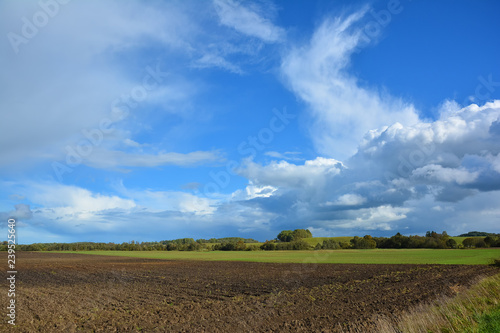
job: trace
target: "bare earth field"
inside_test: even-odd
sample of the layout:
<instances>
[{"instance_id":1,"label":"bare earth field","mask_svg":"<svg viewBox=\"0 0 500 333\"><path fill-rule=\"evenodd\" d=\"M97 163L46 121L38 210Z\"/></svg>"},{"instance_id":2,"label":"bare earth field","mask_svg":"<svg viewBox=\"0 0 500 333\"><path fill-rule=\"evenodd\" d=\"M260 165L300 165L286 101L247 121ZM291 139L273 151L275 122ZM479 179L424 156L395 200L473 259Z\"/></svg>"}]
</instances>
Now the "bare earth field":
<instances>
[{"instance_id":1,"label":"bare earth field","mask_svg":"<svg viewBox=\"0 0 500 333\"><path fill-rule=\"evenodd\" d=\"M433 300L442 295L450 296L469 286L480 277L498 273L498 269L486 266L436 265L307 264L195 261L175 261L75 254L17 252L17 325L15 329L6 323L5 309L0 328L2 332L240 332L283 332L287 331L312 332L373 332L379 317L396 318L412 305ZM0 292L2 308L7 304L7 287L4 282L5 292Z\"/></svg>"}]
</instances>

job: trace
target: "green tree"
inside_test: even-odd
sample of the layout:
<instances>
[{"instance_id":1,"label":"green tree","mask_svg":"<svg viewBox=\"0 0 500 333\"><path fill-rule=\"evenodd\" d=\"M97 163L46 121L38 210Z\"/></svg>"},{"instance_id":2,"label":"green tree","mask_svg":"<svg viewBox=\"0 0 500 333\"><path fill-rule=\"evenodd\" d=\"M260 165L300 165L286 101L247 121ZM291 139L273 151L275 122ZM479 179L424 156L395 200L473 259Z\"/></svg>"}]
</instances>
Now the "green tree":
<instances>
[{"instance_id":1,"label":"green tree","mask_svg":"<svg viewBox=\"0 0 500 333\"><path fill-rule=\"evenodd\" d=\"M292 234L293 236L293 240L295 240L307 238L312 238L312 233L307 229L295 229Z\"/></svg>"},{"instance_id":2,"label":"green tree","mask_svg":"<svg viewBox=\"0 0 500 333\"><path fill-rule=\"evenodd\" d=\"M308 238L312 238L312 233L307 229L296 229L292 231L290 230L284 230L279 233L277 237L277 239L281 241L282 242L290 242L301 239Z\"/></svg>"},{"instance_id":3,"label":"green tree","mask_svg":"<svg viewBox=\"0 0 500 333\"><path fill-rule=\"evenodd\" d=\"M476 240L473 238L468 238L464 239L462 243L465 248L471 248L475 246Z\"/></svg>"},{"instance_id":4,"label":"green tree","mask_svg":"<svg viewBox=\"0 0 500 333\"><path fill-rule=\"evenodd\" d=\"M376 242L370 235L365 235L363 238L356 236L350 241L352 245L353 248L358 249L372 249L376 248L377 243Z\"/></svg>"},{"instance_id":5,"label":"green tree","mask_svg":"<svg viewBox=\"0 0 500 333\"><path fill-rule=\"evenodd\" d=\"M283 230L278 234L277 239L283 242L289 242L293 240L293 232L290 230Z\"/></svg>"},{"instance_id":6,"label":"green tree","mask_svg":"<svg viewBox=\"0 0 500 333\"><path fill-rule=\"evenodd\" d=\"M446 246L449 248L456 249L458 246L457 242L454 239L450 238L446 241Z\"/></svg>"},{"instance_id":7,"label":"green tree","mask_svg":"<svg viewBox=\"0 0 500 333\"><path fill-rule=\"evenodd\" d=\"M495 245L499 240L500 239L496 236L491 236L491 235L484 238L484 242L489 246L491 247L495 246Z\"/></svg>"},{"instance_id":8,"label":"green tree","mask_svg":"<svg viewBox=\"0 0 500 333\"><path fill-rule=\"evenodd\" d=\"M489 246L485 243L484 239L478 238L476 238L475 243L476 244L474 244L476 248L484 248Z\"/></svg>"},{"instance_id":9,"label":"green tree","mask_svg":"<svg viewBox=\"0 0 500 333\"><path fill-rule=\"evenodd\" d=\"M239 240L235 245L235 250L238 251L242 251L246 250L246 245L244 241L243 240Z\"/></svg>"}]
</instances>

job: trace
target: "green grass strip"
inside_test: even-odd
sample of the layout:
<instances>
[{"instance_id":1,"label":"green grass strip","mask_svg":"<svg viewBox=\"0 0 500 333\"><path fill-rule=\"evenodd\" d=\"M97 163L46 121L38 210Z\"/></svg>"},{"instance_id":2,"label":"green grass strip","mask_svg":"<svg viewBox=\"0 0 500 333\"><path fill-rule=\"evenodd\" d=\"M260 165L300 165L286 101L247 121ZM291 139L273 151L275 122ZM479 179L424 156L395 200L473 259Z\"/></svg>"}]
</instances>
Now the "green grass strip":
<instances>
[{"instance_id":1,"label":"green grass strip","mask_svg":"<svg viewBox=\"0 0 500 333\"><path fill-rule=\"evenodd\" d=\"M208 251L204 252L188 251L57 251L67 253L79 253L97 255L104 255L159 259L174 260L233 261L269 262L276 263L335 263L358 264L463 264L471 265L490 264L496 258L500 258L500 248L490 249L448 249L444 250L436 249L404 249L342 250L298 251Z\"/></svg>"}]
</instances>

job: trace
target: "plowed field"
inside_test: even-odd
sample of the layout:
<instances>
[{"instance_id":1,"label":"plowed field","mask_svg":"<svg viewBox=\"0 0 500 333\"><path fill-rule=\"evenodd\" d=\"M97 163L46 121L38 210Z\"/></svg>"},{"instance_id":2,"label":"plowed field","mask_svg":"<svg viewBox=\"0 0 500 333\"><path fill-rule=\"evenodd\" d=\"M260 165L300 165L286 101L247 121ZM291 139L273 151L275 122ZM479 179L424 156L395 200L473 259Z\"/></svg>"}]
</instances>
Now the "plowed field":
<instances>
[{"instance_id":1,"label":"plowed field","mask_svg":"<svg viewBox=\"0 0 500 333\"><path fill-rule=\"evenodd\" d=\"M452 295L467 287L479 277L493 274L499 270L486 266L428 265L309 264L283 264L236 262L173 261L73 254L45 253L25 253L17 253L17 326L14 330L6 322L5 315L0 327L2 331L17 332L264 332L298 331L309 332L372 332L379 316L394 318L413 305L434 300L441 295ZM7 304L7 292L0 292L0 304Z\"/></svg>"}]
</instances>

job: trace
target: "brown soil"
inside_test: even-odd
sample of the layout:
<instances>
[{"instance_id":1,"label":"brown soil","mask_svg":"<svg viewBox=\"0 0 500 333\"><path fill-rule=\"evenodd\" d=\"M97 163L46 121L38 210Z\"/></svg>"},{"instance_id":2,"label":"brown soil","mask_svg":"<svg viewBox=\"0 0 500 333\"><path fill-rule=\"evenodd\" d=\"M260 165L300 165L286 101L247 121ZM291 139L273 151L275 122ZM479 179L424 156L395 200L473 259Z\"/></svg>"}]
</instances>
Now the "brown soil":
<instances>
[{"instance_id":1,"label":"brown soil","mask_svg":"<svg viewBox=\"0 0 500 333\"><path fill-rule=\"evenodd\" d=\"M0 328L2 332L249 332L283 332L287 331L310 332L370 332L374 330L376 319L382 317L395 318L410 307L422 302L429 302L442 295L450 296L467 287L479 277L492 274L499 270L484 266L433 265L276 264L237 262L173 261L73 254L38 253L17 253L17 327L6 324L5 305L8 301L7 292L0 292L0 300L4 313Z\"/></svg>"}]
</instances>

